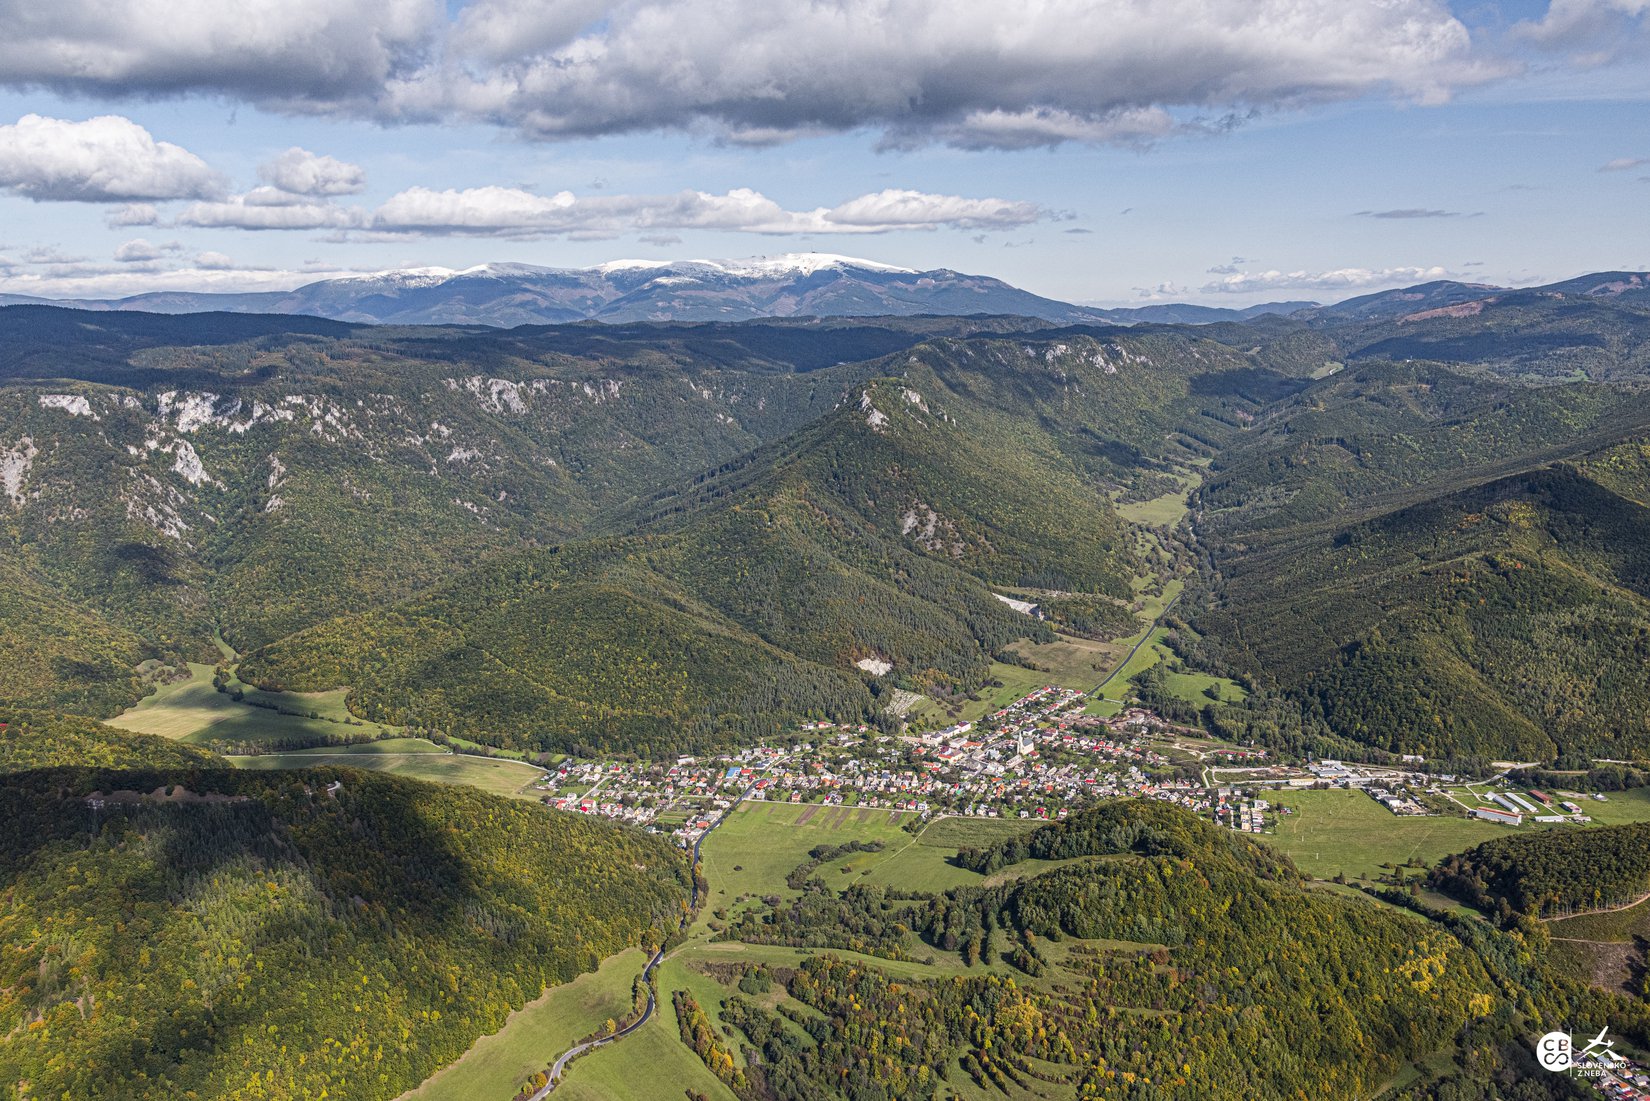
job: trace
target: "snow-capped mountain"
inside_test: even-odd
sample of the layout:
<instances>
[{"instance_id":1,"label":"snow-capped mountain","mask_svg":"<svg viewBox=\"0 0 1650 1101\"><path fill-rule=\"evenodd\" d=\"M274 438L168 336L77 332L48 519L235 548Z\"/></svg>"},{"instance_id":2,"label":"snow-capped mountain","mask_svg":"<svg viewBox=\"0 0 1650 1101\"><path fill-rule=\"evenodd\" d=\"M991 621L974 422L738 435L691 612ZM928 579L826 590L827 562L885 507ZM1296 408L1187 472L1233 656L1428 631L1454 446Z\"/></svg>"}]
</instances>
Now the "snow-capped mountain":
<instances>
[{"instance_id":1,"label":"snow-capped mountain","mask_svg":"<svg viewBox=\"0 0 1650 1101\"><path fill-rule=\"evenodd\" d=\"M1286 303L1236 310L1175 304L1116 309L1080 306L1040 297L995 278L943 269L923 271L827 253L800 253L732 260L617 260L581 270L494 262L464 269L421 267L347 276L308 284L291 291L230 294L159 292L109 300L48 300L0 294L0 304L47 304L99 310L133 310L160 313L226 312L305 315L367 324L455 324L505 327L576 322L739 321L765 317L847 317L905 315L1017 315L1063 324L1201 323L1238 320L1266 312L1288 313L1313 303Z\"/></svg>"},{"instance_id":2,"label":"snow-capped mountain","mask_svg":"<svg viewBox=\"0 0 1650 1101\"><path fill-rule=\"evenodd\" d=\"M734 260L620 260L585 269L563 269L511 263L483 265L461 270L421 268L358 275L312 283L288 292L231 295L167 293L96 302L59 302L84 308L141 310L176 313L212 310L309 315L362 323L520 325L582 321L734 321L761 317L1002 314L1031 316L1062 324L1105 321L1104 312L1043 298L989 277L944 270L920 271L830 254L808 253Z\"/></svg>"}]
</instances>

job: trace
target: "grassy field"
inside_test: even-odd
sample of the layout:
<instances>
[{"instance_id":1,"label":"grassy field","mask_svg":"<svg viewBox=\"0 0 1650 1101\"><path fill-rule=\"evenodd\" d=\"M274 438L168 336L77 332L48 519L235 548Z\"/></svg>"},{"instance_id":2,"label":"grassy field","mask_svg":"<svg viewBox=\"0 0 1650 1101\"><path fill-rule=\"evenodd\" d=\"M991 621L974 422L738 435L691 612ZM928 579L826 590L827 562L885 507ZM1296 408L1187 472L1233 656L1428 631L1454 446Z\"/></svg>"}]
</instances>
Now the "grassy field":
<instances>
[{"instance_id":1,"label":"grassy field","mask_svg":"<svg viewBox=\"0 0 1650 1101\"><path fill-rule=\"evenodd\" d=\"M674 958L658 969L659 1007L648 1023L626 1038L575 1061L553 1096L559 1101L674 1101L690 1090L721 1101L735 1101L733 1093L710 1073L692 1050L680 1041L678 1025L671 1002L672 991L689 989L710 1015L727 992ZM486 1100L474 1094L475 1101Z\"/></svg>"},{"instance_id":2,"label":"grassy field","mask_svg":"<svg viewBox=\"0 0 1650 1101\"><path fill-rule=\"evenodd\" d=\"M502 1030L478 1040L463 1057L402 1097L403 1101L508 1101L530 1075L544 1069L561 1053L602 1026L608 1018L620 1019L630 1011L631 985L646 961L642 949L632 949L607 958L598 970L551 989L510 1016Z\"/></svg>"},{"instance_id":3,"label":"grassy field","mask_svg":"<svg viewBox=\"0 0 1650 1101\"><path fill-rule=\"evenodd\" d=\"M945 861L960 846L989 844L1033 827L1032 822L944 818L931 823L916 837L900 828L906 814L885 809L753 802L743 805L706 840L701 855L709 892L705 905L683 944L674 949L657 973L662 1008L653 1021L631 1037L576 1062L555 1097L583 1101L671 1101L690 1089L726 1101L733 1095L710 1076L696 1056L680 1042L669 1001L672 991L688 989L728 1040L718 1006L732 991L711 975L717 967L744 962L790 967L818 951L713 940L716 909L739 910L736 898L795 895L783 880L815 846L856 840L884 842L882 853L855 853L822 865L818 874L828 884L839 889L857 882L884 883L910 889L938 890L985 880ZM921 952L917 960L895 962L851 952L832 953L910 980L1010 970L1000 959L965 967L957 953ZM782 989L765 996L771 1005L785 998Z\"/></svg>"},{"instance_id":4,"label":"grassy field","mask_svg":"<svg viewBox=\"0 0 1650 1101\"><path fill-rule=\"evenodd\" d=\"M1181 699L1199 705L1211 701L1207 691L1211 687L1217 689L1221 702L1240 703L1249 695L1240 685L1230 679L1194 672L1170 672L1165 675L1165 685L1170 693Z\"/></svg>"},{"instance_id":5,"label":"grassy field","mask_svg":"<svg viewBox=\"0 0 1650 1101\"><path fill-rule=\"evenodd\" d=\"M1158 627L1151 630L1148 639L1132 653L1124 663L1099 682L1107 698L1118 699L1127 691L1128 682L1134 677L1155 665L1170 653L1160 642L1167 632L1165 628ZM1126 644L1132 648L1141 636L1137 636Z\"/></svg>"},{"instance_id":6,"label":"grassy field","mask_svg":"<svg viewBox=\"0 0 1650 1101\"><path fill-rule=\"evenodd\" d=\"M1113 506L1122 519L1131 523L1157 527L1175 527L1187 513L1190 493L1201 483L1201 477L1197 472L1183 475L1183 483L1180 489L1146 501L1134 502L1118 502Z\"/></svg>"},{"instance_id":7,"label":"grassy field","mask_svg":"<svg viewBox=\"0 0 1650 1101\"><path fill-rule=\"evenodd\" d=\"M1293 859L1306 873L1327 879L1343 871L1348 877L1375 876L1383 863L1401 863L1414 857L1429 863L1482 842L1518 831L1487 822L1450 816L1404 818L1395 816L1360 791L1283 791L1267 796L1276 805L1292 806L1297 813L1279 818L1276 834L1266 839ZM1610 793L1606 802L1581 801L1598 826L1650 820L1650 789ZM1523 830L1589 828L1571 825L1540 826L1526 825ZM1475 797L1460 792L1461 801L1477 806Z\"/></svg>"},{"instance_id":8,"label":"grassy field","mask_svg":"<svg viewBox=\"0 0 1650 1101\"><path fill-rule=\"evenodd\" d=\"M1056 642L1040 644L1025 638L1016 642L1007 649L1034 662L1049 672L1039 674L1043 679L1042 683L1051 683L1086 691L1106 675L1128 650L1125 646L1114 642L1100 642L1061 634Z\"/></svg>"},{"instance_id":9,"label":"grassy field","mask_svg":"<svg viewBox=\"0 0 1650 1101\"><path fill-rule=\"evenodd\" d=\"M258 743L293 738L363 734L386 737L395 733L396 728L354 720L348 724L344 690L310 694L266 693L251 689L244 694L270 706L253 706L216 691L213 685L214 666L191 662L189 679L167 684L109 722L120 728L197 744L228 742Z\"/></svg>"},{"instance_id":10,"label":"grassy field","mask_svg":"<svg viewBox=\"0 0 1650 1101\"><path fill-rule=\"evenodd\" d=\"M367 769L439 783L469 785L494 794L537 800L539 793L527 787L544 773L535 766L509 760L497 760L465 755L450 755L434 747L438 752L419 751L395 753L377 751L375 742L360 746L230 758L237 766L252 769L289 769L331 765Z\"/></svg>"},{"instance_id":11,"label":"grassy field","mask_svg":"<svg viewBox=\"0 0 1650 1101\"><path fill-rule=\"evenodd\" d=\"M898 849L913 838L899 827L908 813L878 808L852 808L772 802L750 802L743 805L705 841L701 851L703 869L710 886L708 911L731 904L739 895L793 897L796 893L785 886L785 877L818 845L842 844L851 840L882 841L888 850ZM867 859L874 854L856 854L848 862Z\"/></svg>"},{"instance_id":12,"label":"grassy field","mask_svg":"<svg viewBox=\"0 0 1650 1101\"><path fill-rule=\"evenodd\" d=\"M935 727L958 721L976 721L1037 689L1051 684L1087 692L1107 676L1133 645L1134 639L1123 642L1100 642L1061 634L1054 643L1039 644L1023 638L1007 648L1041 666L1038 670L997 662L991 664L990 675L1000 686L987 685L978 690L979 701L964 701L954 716L935 700L925 699L906 715L920 727ZM1121 689L1122 680L1113 682Z\"/></svg>"},{"instance_id":13,"label":"grassy field","mask_svg":"<svg viewBox=\"0 0 1650 1101\"><path fill-rule=\"evenodd\" d=\"M1606 793L1606 800L1601 802L1588 797L1577 801L1598 825L1619 825L1650 820L1650 789L1639 788L1627 791Z\"/></svg>"},{"instance_id":14,"label":"grassy field","mask_svg":"<svg viewBox=\"0 0 1650 1101\"><path fill-rule=\"evenodd\" d=\"M1415 857L1430 865L1444 856L1506 833L1506 828L1486 822L1453 817L1398 818L1360 791L1285 791L1267 796L1276 805L1291 806L1296 813L1280 817L1276 834L1265 839L1292 858L1306 873L1325 879L1343 871L1348 877L1376 877L1383 863L1399 863Z\"/></svg>"},{"instance_id":15,"label":"grassy field","mask_svg":"<svg viewBox=\"0 0 1650 1101\"><path fill-rule=\"evenodd\" d=\"M934 892L983 883L983 877L947 863L958 848L987 845L1035 827L1033 822L954 818L939 819L914 836L898 827L906 816L879 809L811 807L805 804L751 803L744 806L706 842L701 856L711 889L711 911L725 906L733 911L741 894L756 899L769 895L794 896L783 880L815 846L850 841L883 841L884 850L874 853L853 853L821 865L817 874L828 886L840 890L856 883Z\"/></svg>"}]
</instances>

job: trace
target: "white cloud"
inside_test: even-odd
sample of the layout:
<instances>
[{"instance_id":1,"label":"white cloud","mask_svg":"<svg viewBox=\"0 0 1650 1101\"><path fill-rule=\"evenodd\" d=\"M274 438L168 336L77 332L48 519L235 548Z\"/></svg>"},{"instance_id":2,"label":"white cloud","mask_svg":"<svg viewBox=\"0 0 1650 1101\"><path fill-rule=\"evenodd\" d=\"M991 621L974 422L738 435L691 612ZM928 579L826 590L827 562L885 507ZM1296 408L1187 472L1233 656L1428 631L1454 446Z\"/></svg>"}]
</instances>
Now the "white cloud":
<instances>
[{"instance_id":1,"label":"white cloud","mask_svg":"<svg viewBox=\"0 0 1650 1101\"><path fill-rule=\"evenodd\" d=\"M1387 220L1421 220L1454 218L1466 216L1461 212L1432 208L1400 208L1384 210L1365 210L1356 212L1353 216Z\"/></svg>"},{"instance_id":2,"label":"white cloud","mask_svg":"<svg viewBox=\"0 0 1650 1101\"><path fill-rule=\"evenodd\" d=\"M316 154L300 147L292 147L259 167L259 177L282 192L304 196L332 196L360 193L366 186L364 170L360 166L338 160L330 156Z\"/></svg>"},{"instance_id":3,"label":"white cloud","mask_svg":"<svg viewBox=\"0 0 1650 1101\"><path fill-rule=\"evenodd\" d=\"M1512 65L1479 57L1467 29L1441 0L1056 0L1026 6L990 0L626 0L474 0L449 14L440 0L246 0L233 4L167 0L0 1L0 85L109 96L209 92L293 112L339 111L382 120L483 120L547 138L670 128L706 129L732 142L765 145L803 135L873 129L889 144L1017 148L1073 141L1136 144L1188 129L1218 128L1249 114L1375 94L1428 103L1512 71ZM1617 8L1644 0L1591 0Z\"/></svg>"},{"instance_id":4,"label":"white cloud","mask_svg":"<svg viewBox=\"0 0 1650 1101\"><path fill-rule=\"evenodd\" d=\"M1205 294L1225 293L1240 294L1279 290L1306 290L1351 291L1373 288L1410 285L1449 278L1450 272L1443 267L1396 267L1380 269L1346 268L1320 272L1298 271L1286 272L1275 270L1256 272L1239 271L1204 285L1200 290Z\"/></svg>"},{"instance_id":5,"label":"white cloud","mask_svg":"<svg viewBox=\"0 0 1650 1101\"><path fill-rule=\"evenodd\" d=\"M220 252L210 251L203 251L194 257L194 263L198 268L210 271L232 271L237 270L237 265L232 258Z\"/></svg>"},{"instance_id":6,"label":"white cloud","mask_svg":"<svg viewBox=\"0 0 1650 1101\"><path fill-rule=\"evenodd\" d=\"M183 210L176 218L177 225L204 228L230 228L250 230L301 230L354 228L363 224L365 216L359 209L342 207L330 203L286 196L271 189L256 189L251 193L220 202L195 203Z\"/></svg>"},{"instance_id":7,"label":"white cloud","mask_svg":"<svg viewBox=\"0 0 1650 1101\"><path fill-rule=\"evenodd\" d=\"M426 51L443 22L443 6L435 0L238 0L232 4L205 0L51 0L0 0L0 82L19 88L47 87L60 92L105 95L154 95L197 91L216 92L260 103L306 108L373 98L392 74Z\"/></svg>"},{"instance_id":8,"label":"white cloud","mask_svg":"<svg viewBox=\"0 0 1650 1101\"><path fill-rule=\"evenodd\" d=\"M1585 66L1603 65L1633 54L1644 54L1647 45L1644 18L1650 11L1650 0L1552 0L1542 19L1522 22L1513 27L1514 36L1538 47L1567 55L1575 63Z\"/></svg>"},{"instance_id":9,"label":"white cloud","mask_svg":"<svg viewBox=\"0 0 1650 1101\"><path fill-rule=\"evenodd\" d=\"M1637 157L1639 158L1616 158L1602 165L1599 170L1602 173L1628 171L1650 163L1650 158Z\"/></svg>"},{"instance_id":10,"label":"white cloud","mask_svg":"<svg viewBox=\"0 0 1650 1101\"><path fill-rule=\"evenodd\" d=\"M0 126L0 188L40 201L116 202L126 200L156 200L215 197L223 191L222 179L199 158L177 145L155 139L146 129L121 116L99 116L79 123L29 114L12 125Z\"/></svg>"},{"instance_id":11,"label":"white cloud","mask_svg":"<svg viewBox=\"0 0 1650 1101\"><path fill-rule=\"evenodd\" d=\"M1034 203L991 198L976 199L892 189L850 200L828 211L824 217L832 225L887 228L921 228L935 226L962 228L1001 228L1028 224L1042 219L1046 214Z\"/></svg>"},{"instance_id":12,"label":"white cloud","mask_svg":"<svg viewBox=\"0 0 1650 1101\"><path fill-rule=\"evenodd\" d=\"M742 142L769 142L804 133L878 127L889 143L910 145L938 139L965 146L1020 147L1073 141L1139 143L1215 118L1378 93L1424 102L1441 102L1457 87L1490 79L1507 70L1475 59L1468 30L1438 0L1053 0L1033 5L1004 5L993 0L843 0L828 4L774 3L769 0L642 0L606 8L534 5L537 16L508 17L492 3L477 7L440 62L390 83L384 110L408 119L468 114L506 123L542 138L707 124Z\"/></svg>"},{"instance_id":13,"label":"white cloud","mask_svg":"<svg viewBox=\"0 0 1650 1101\"><path fill-rule=\"evenodd\" d=\"M145 203L135 203L125 205L109 210L104 217L105 224L111 228L115 228L156 225L159 220L159 213L154 205Z\"/></svg>"},{"instance_id":14,"label":"white cloud","mask_svg":"<svg viewBox=\"0 0 1650 1101\"><path fill-rule=\"evenodd\" d=\"M114 259L121 263L141 263L157 261L180 250L180 246L175 243L156 245L145 239L139 238L125 242L114 251Z\"/></svg>"},{"instance_id":15,"label":"white cloud","mask_svg":"<svg viewBox=\"0 0 1650 1101\"><path fill-rule=\"evenodd\" d=\"M249 267L219 266L224 257L209 253L181 266L134 264L101 267L90 265L71 270L53 271L29 271L16 264L9 272L1 264L0 294L30 295L35 297L102 299L142 293L172 291L241 293L257 291L287 291L300 284L358 273L333 267L307 267L302 270L268 270Z\"/></svg>"},{"instance_id":16,"label":"white cloud","mask_svg":"<svg viewBox=\"0 0 1650 1101\"><path fill-rule=\"evenodd\" d=\"M703 229L770 234L863 234L912 229L1006 227L1025 225L1047 217L1047 212L1033 203L992 198L976 199L895 189L864 195L830 208L790 211L759 192L741 187L720 195L690 190L670 195L646 196L602 195L582 199L567 190L546 197L518 189L493 186L459 190L408 189L390 198L373 214L369 227L377 232L506 236L566 235L585 238L694 229Z\"/></svg>"}]
</instances>

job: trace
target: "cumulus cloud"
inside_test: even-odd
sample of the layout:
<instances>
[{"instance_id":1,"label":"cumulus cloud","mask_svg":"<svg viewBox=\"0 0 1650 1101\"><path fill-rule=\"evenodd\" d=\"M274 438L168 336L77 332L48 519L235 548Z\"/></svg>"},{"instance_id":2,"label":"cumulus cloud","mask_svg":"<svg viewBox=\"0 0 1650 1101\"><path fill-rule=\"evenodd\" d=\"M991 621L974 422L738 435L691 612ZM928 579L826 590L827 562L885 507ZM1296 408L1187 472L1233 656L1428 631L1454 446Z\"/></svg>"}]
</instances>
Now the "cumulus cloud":
<instances>
[{"instance_id":1,"label":"cumulus cloud","mask_svg":"<svg viewBox=\"0 0 1650 1101\"><path fill-rule=\"evenodd\" d=\"M121 116L99 116L79 123L30 114L11 125L0 126L0 188L37 201L111 202L215 197L223 192L222 179L199 158L179 146L156 139L141 126Z\"/></svg>"},{"instance_id":2,"label":"cumulus cloud","mask_svg":"<svg viewBox=\"0 0 1650 1101\"><path fill-rule=\"evenodd\" d=\"M114 251L114 259L121 263L143 263L161 260L170 254L178 252L181 246L176 243L156 245L145 239L139 238L125 242Z\"/></svg>"},{"instance_id":3,"label":"cumulus cloud","mask_svg":"<svg viewBox=\"0 0 1650 1101\"><path fill-rule=\"evenodd\" d=\"M1607 64L1627 56L1646 53L1645 18L1650 12L1650 0L1552 0L1542 18L1519 23L1513 28L1514 36L1540 48L1562 53L1577 64L1591 66Z\"/></svg>"},{"instance_id":4,"label":"cumulus cloud","mask_svg":"<svg viewBox=\"0 0 1650 1101\"><path fill-rule=\"evenodd\" d=\"M377 232L501 236L608 236L637 231L648 233L700 229L772 234L868 234L900 230L954 228L1003 228L1026 225L1049 216L1035 203L991 198L978 199L893 189L857 197L832 207L792 212L754 189L738 188L720 195L691 190L669 195L643 196L607 195L581 198L566 190L546 197L518 189L492 186L458 190L408 189L388 199L371 217L369 227Z\"/></svg>"},{"instance_id":5,"label":"cumulus cloud","mask_svg":"<svg viewBox=\"0 0 1650 1101\"><path fill-rule=\"evenodd\" d=\"M1220 129L1254 113L1376 94L1429 103L1512 70L1477 56L1468 30L1440 0L1055 0L1028 6L982 0L835 0L829 4L752 0L475 0L452 11L438 0L258 0L191 7L185 19L163 0L55 0L51 6L0 0L0 84L104 95L211 92L294 112L337 110L384 120L483 120L547 138L669 128L701 129L742 144L769 144L809 134L875 129L886 144L906 146L942 141L965 147L1018 148L1074 141L1141 144L1178 132Z\"/></svg>"},{"instance_id":6,"label":"cumulus cloud","mask_svg":"<svg viewBox=\"0 0 1650 1101\"><path fill-rule=\"evenodd\" d=\"M320 197L353 194L363 191L366 185L364 170L359 166L327 156L316 154L300 147L292 147L259 167L259 177L279 191L295 195Z\"/></svg>"},{"instance_id":7,"label":"cumulus cloud","mask_svg":"<svg viewBox=\"0 0 1650 1101\"><path fill-rule=\"evenodd\" d=\"M144 203L125 205L111 209L104 216L105 224L110 228L115 228L156 225L159 220L159 214L155 205Z\"/></svg>"},{"instance_id":8,"label":"cumulus cloud","mask_svg":"<svg viewBox=\"0 0 1650 1101\"><path fill-rule=\"evenodd\" d=\"M223 201L195 203L184 209L176 218L177 225L201 228L229 228L249 230L293 230L344 229L362 226L366 216L362 211L326 202L293 197L268 189L257 189L252 192Z\"/></svg>"},{"instance_id":9,"label":"cumulus cloud","mask_svg":"<svg viewBox=\"0 0 1650 1101\"><path fill-rule=\"evenodd\" d=\"M983 0L849 0L825 5L733 0L711 5L683 0L644 0L581 10L559 7L534 20L478 15L440 63L389 83L386 108L410 118L440 116L457 107L547 137L709 124L740 141L773 141L803 133L877 127L896 145L941 140L968 147L1024 147L1073 141L1136 143L1254 111L1384 92L1427 103L1446 99L1454 87L1489 79L1498 71L1473 58L1468 30L1437 0L1166 0L1148 5L1116 0L1056 0L1028 7ZM464 64L465 48L485 65Z\"/></svg>"},{"instance_id":10,"label":"cumulus cloud","mask_svg":"<svg viewBox=\"0 0 1650 1101\"><path fill-rule=\"evenodd\" d=\"M1599 172L1606 173L1628 171L1650 163L1650 158L1616 158L1606 163L1599 168Z\"/></svg>"},{"instance_id":11,"label":"cumulus cloud","mask_svg":"<svg viewBox=\"0 0 1650 1101\"><path fill-rule=\"evenodd\" d=\"M151 95L198 91L218 93L265 104L306 109L373 99L392 75L412 65L428 48L445 21L439 0L239 0L235 3L192 3L181 6L171 0L54 0L47 4L21 0L0 0L0 81L17 88L45 87L72 94Z\"/></svg>"},{"instance_id":12,"label":"cumulus cloud","mask_svg":"<svg viewBox=\"0 0 1650 1101\"><path fill-rule=\"evenodd\" d=\"M1312 272L1302 270L1287 272L1272 270L1260 272L1239 271L1202 286L1201 291L1206 294L1226 293L1239 294L1280 290L1304 290L1349 291L1409 285L1449 278L1450 273L1444 268L1436 267L1396 267L1380 269L1358 268L1345 268L1328 271Z\"/></svg>"}]
</instances>

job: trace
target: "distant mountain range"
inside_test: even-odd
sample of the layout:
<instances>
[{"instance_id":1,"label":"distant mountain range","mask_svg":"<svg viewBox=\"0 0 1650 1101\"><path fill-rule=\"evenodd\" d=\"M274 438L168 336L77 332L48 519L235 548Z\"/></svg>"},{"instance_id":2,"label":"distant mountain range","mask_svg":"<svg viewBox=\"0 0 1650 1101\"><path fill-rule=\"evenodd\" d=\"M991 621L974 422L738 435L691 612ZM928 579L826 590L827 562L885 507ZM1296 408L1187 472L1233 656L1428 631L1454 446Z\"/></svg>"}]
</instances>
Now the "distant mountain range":
<instances>
[{"instance_id":1,"label":"distant mountain range","mask_svg":"<svg viewBox=\"0 0 1650 1101\"><path fill-rule=\"evenodd\" d=\"M1118 308L1076 305L1038 296L996 278L941 269L921 271L831 254L805 253L741 260L617 261L579 270L516 264L487 264L462 270L433 267L389 271L318 281L284 292L230 293L156 292L115 299L71 300L0 294L0 305L48 305L89 310L182 314L216 312L314 317L360 324L514 326L575 323L734 322L764 318L958 316L1015 316L1062 325L1124 324L1202 325L1241 322L1272 314L1318 325L1473 317L1487 307L1582 299L1607 300L1631 306L1650 305L1650 273L1601 272L1539 287L1513 289L1487 284L1441 281L1367 294L1330 305L1289 300L1233 309L1177 302Z\"/></svg>"},{"instance_id":2,"label":"distant mountain range","mask_svg":"<svg viewBox=\"0 0 1650 1101\"><path fill-rule=\"evenodd\" d=\"M1176 303L1121 310L1086 307L1043 298L995 278L942 269L919 271L829 254L794 254L737 261L616 261L587 269L561 269L519 264L489 264L463 270L418 268L318 281L290 291L235 294L163 292L107 300L55 300L0 294L0 305L43 304L94 310L132 310L156 313L222 312L303 315L367 324L477 324L501 327L593 320L618 323L658 321L738 321L765 317L959 315L1009 315L1030 317L1059 324L1129 323L1202 323L1243 320L1264 313L1287 314L1316 304L1296 301L1234 310Z\"/></svg>"}]
</instances>

